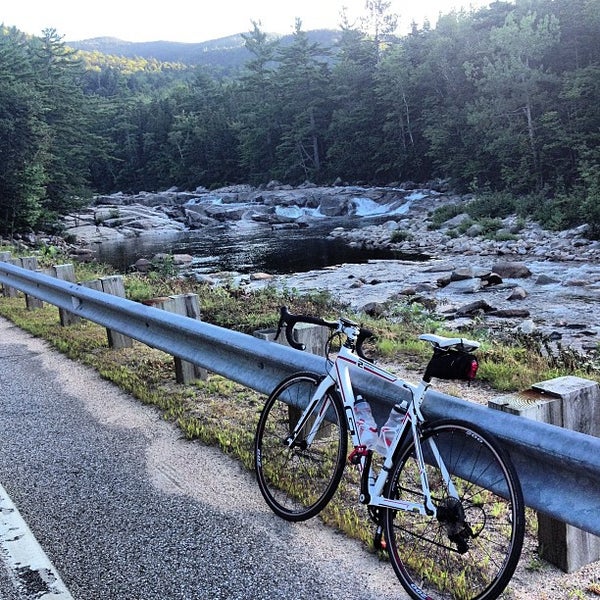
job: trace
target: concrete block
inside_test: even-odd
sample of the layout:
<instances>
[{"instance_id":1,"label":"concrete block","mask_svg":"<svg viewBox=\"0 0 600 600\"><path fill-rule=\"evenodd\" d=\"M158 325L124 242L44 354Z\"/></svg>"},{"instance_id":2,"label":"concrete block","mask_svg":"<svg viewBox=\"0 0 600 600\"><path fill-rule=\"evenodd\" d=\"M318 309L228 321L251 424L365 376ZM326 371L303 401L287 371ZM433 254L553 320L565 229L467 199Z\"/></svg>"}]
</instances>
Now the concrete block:
<instances>
[{"instance_id":1,"label":"concrete block","mask_svg":"<svg viewBox=\"0 0 600 600\"><path fill-rule=\"evenodd\" d=\"M564 376L538 383L526 391L495 397L488 402L489 407L590 435L600 437L600 385L596 382L573 376ZM538 513L538 539L541 556L567 573L572 572L592 562L600 560L600 538L542 513Z\"/></svg>"}]
</instances>

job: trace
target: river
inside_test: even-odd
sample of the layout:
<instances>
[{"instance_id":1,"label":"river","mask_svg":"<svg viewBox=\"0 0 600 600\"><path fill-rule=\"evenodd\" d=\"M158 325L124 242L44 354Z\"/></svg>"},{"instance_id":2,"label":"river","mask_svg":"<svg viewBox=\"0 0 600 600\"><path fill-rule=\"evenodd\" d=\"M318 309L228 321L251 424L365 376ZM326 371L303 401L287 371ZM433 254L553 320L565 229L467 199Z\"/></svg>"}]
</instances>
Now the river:
<instances>
[{"instance_id":1,"label":"river","mask_svg":"<svg viewBox=\"0 0 600 600\"><path fill-rule=\"evenodd\" d=\"M285 274L319 269L342 263L362 264L374 259L388 259L423 260L421 255L407 255L386 250L365 250L352 247L340 240L327 237L330 231L342 223L329 220L327 224L315 224L307 228L276 230L263 226L225 227L213 227L173 234L147 234L115 243L104 242L93 246L98 261L107 263L124 272L140 258L150 259L158 253L179 254L188 254L194 257L193 268L200 273L212 273L226 271L245 273L262 271L274 274ZM373 219L367 219L368 224L373 224Z\"/></svg>"},{"instance_id":2,"label":"river","mask_svg":"<svg viewBox=\"0 0 600 600\"><path fill-rule=\"evenodd\" d=\"M512 319L488 317L506 327L537 328L575 347L595 347L600 339L600 329L597 324L600 267L594 263L576 260L564 261L537 260L533 257L458 252L435 258L421 255L405 255L387 250L365 250L328 235L337 227L351 229L386 222L391 215L355 215L350 217L312 219L309 227L279 229L247 219L223 225L173 233L145 233L114 243L104 241L93 246L97 259L125 272L140 258L152 259L157 253L188 254L194 258L190 269L199 274L238 273L242 275L263 272L273 274L267 285L291 287L303 291L326 289L336 293L359 310L369 302L381 303L412 287L444 310L461 307L480 299L490 306L490 311L521 309L521 316ZM477 277L440 286L439 263L450 263L455 268L476 267L483 271L492 270L495 262L502 259L526 261L531 273L530 277L504 281L502 285L484 286ZM515 302L510 296L515 287L523 288L525 298ZM266 285L262 280L254 282L252 286Z\"/></svg>"}]
</instances>

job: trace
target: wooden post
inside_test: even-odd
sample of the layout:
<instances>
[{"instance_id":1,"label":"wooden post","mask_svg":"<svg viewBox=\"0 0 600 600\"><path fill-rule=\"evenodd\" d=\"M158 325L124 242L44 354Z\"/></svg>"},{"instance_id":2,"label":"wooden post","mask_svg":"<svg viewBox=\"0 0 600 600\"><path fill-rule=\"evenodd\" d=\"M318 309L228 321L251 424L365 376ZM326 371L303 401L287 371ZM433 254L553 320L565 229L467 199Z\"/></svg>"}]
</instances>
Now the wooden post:
<instances>
[{"instance_id":1,"label":"wooden post","mask_svg":"<svg viewBox=\"0 0 600 600\"><path fill-rule=\"evenodd\" d=\"M325 352L326 346L330 333L329 329L318 325L305 323L298 323L294 329L296 340L305 346L305 351L316 355L325 356ZM271 341L275 341L275 337L278 331L274 328L254 331L254 336L260 339ZM301 409L289 405L288 412L290 427L296 424L301 415ZM275 342L289 347L284 331L282 331Z\"/></svg>"},{"instance_id":2,"label":"wooden post","mask_svg":"<svg viewBox=\"0 0 600 600\"><path fill-rule=\"evenodd\" d=\"M3 293L5 297L14 298L18 296L18 290L15 288L9 286L3 285ZM20 258L12 258L9 256L6 261L10 264L17 266L22 266Z\"/></svg>"},{"instance_id":3,"label":"wooden post","mask_svg":"<svg viewBox=\"0 0 600 600\"><path fill-rule=\"evenodd\" d=\"M600 437L600 385L596 382L573 376L566 376L538 383L524 393L511 394L492 399L489 403L490 407L590 435ZM573 572L583 566L600 559L600 538L538 511L538 538L541 556L567 573Z\"/></svg>"},{"instance_id":4,"label":"wooden post","mask_svg":"<svg viewBox=\"0 0 600 600\"><path fill-rule=\"evenodd\" d=\"M298 323L295 327L296 338L298 342L305 345L305 351L316 355L325 356L325 348L330 332L327 328L312 324L302 323ZM277 331L275 328L258 330L253 333L255 337L273 342ZM284 331L282 331L276 342L289 347Z\"/></svg>"},{"instance_id":5,"label":"wooden post","mask_svg":"<svg viewBox=\"0 0 600 600\"><path fill-rule=\"evenodd\" d=\"M91 289L120 297L125 297L125 290L122 275L116 275L99 279L82 282L82 285ZM113 349L128 348L133 346L133 339L121 333L106 328L109 347Z\"/></svg>"},{"instance_id":6,"label":"wooden post","mask_svg":"<svg viewBox=\"0 0 600 600\"><path fill-rule=\"evenodd\" d=\"M199 298L197 294L190 293L152 299L144 303L170 312L186 316L195 319L200 320L200 313ZM207 375L207 370L192 363L185 361L178 357L174 357L175 365L176 379L177 383L190 383L198 379L204 379Z\"/></svg>"},{"instance_id":7,"label":"wooden post","mask_svg":"<svg viewBox=\"0 0 600 600\"><path fill-rule=\"evenodd\" d=\"M59 280L74 283L76 282L74 268L73 264L65 264L63 265L54 265L50 270L51 275ZM81 318L66 309L59 308L59 314L61 326L68 326L80 323Z\"/></svg>"},{"instance_id":8,"label":"wooden post","mask_svg":"<svg viewBox=\"0 0 600 600\"><path fill-rule=\"evenodd\" d=\"M7 251L3 251L1 252L0 253L0 261L10 263L11 261L11 252ZM9 297L10 291L13 288L10 288L4 284L3 283L1 288L2 292L2 296ZM15 292L16 294L16 289Z\"/></svg>"},{"instance_id":9,"label":"wooden post","mask_svg":"<svg viewBox=\"0 0 600 600\"><path fill-rule=\"evenodd\" d=\"M126 297L123 279L121 275L103 277L101 280L102 292L124 298ZM108 329L107 332L109 347L115 349L133 347L133 342L132 338L118 332Z\"/></svg>"},{"instance_id":10,"label":"wooden post","mask_svg":"<svg viewBox=\"0 0 600 600\"><path fill-rule=\"evenodd\" d=\"M197 294L190 293L170 296L174 303L175 312L197 320L201 320L199 297ZM176 380L179 383L189 383L197 379L206 379L207 375L207 370L192 363L184 361L175 356Z\"/></svg>"},{"instance_id":11,"label":"wooden post","mask_svg":"<svg viewBox=\"0 0 600 600\"><path fill-rule=\"evenodd\" d=\"M29 257L24 257L20 259L21 264L22 268L34 271L37 271L38 267L38 262L36 257L33 256ZM25 293L26 306L28 310L33 310L38 309L43 307L43 302L39 299Z\"/></svg>"},{"instance_id":12,"label":"wooden post","mask_svg":"<svg viewBox=\"0 0 600 600\"><path fill-rule=\"evenodd\" d=\"M11 253L7 251L1 251L0 254L0 262L9 262L11 255ZM7 292L6 286L3 284L1 284L1 294L6 297L8 295Z\"/></svg>"}]
</instances>

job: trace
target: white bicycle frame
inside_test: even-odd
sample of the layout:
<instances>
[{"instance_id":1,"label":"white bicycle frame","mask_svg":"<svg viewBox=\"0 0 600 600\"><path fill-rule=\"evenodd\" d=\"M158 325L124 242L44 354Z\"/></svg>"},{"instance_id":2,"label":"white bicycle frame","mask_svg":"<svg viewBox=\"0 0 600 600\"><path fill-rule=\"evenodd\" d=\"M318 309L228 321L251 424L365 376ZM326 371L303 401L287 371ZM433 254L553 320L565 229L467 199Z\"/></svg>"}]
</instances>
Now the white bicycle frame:
<instances>
[{"instance_id":1,"label":"white bicycle frame","mask_svg":"<svg viewBox=\"0 0 600 600\"><path fill-rule=\"evenodd\" d=\"M363 447L358 430L354 410L356 398L351 380L350 369L356 368L409 392L411 399L408 403L404 417L385 456L384 464L376 478L369 477L368 491L370 499L368 505L413 512L431 516L436 516L436 508L432 501L425 465L425 461L419 439L418 425L425 420L420 408L430 384L422 381L417 385L408 383L389 372L360 357L350 347L342 346L328 370L327 375L318 386L287 442L291 447L304 427L317 404L326 396L328 390L334 385L341 395L349 432L355 448ZM403 438L409 428L414 442L416 459L418 464L424 501L420 503L382 497L383 490L393 463L393 456L398 445ZM451 496L458 498L458 494L434 442L430 437L429 446ZM324 402L308 433L303 439L309 446L317 434L322 422L326 417L329 402ZM357 332L351 326L345 333L354 340ZM361 472L365 467L366 455L362 455L360 462Z\"/></svg>"}]
</instances>

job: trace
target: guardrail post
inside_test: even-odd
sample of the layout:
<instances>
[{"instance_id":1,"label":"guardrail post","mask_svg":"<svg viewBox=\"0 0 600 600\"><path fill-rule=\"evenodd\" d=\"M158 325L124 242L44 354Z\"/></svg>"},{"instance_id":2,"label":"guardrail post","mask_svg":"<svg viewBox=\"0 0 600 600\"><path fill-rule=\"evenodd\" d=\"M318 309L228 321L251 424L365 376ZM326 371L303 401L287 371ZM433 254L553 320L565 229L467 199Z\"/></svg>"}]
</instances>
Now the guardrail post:
<instances>
[{"instance_id":1,"label":"guardrail post","mask_svg":"<svg viewBox=\"0 0 600 600\"><path fill-rule=\"evenodd\" d=\"M198 294L188 293L152 299L143 302L145 304L194 319L201 320L200 313L199 299ZM177 383L187 384L199 379L204 379L207 375L207 370L192 363L175 356L174 358L176 379Z\"/></svg>"},{"instance_id":2,"label":"guardrail post","mask_svg":"<svg viewBox=\"0 0 600 600\"><path fill-rule=\"evenodd\" d=\"M600 437L600 386L596 382L573 376L565 376L535 384L526 392L506 395L490 400L489 406L494 408L582 433ZM538 540L540 548L540 556L569 574L583 566L600 559L600 538L538 511Z\"/></svg>"},{"instance_id":3,"label":"guardrail post","mask_svg":"<svg viewBox=\"0 0 600 600\"><path fill-rule=\"evenodd\" d=\"M10 262L11 256L11 252L7 251L3 251L1 252L0 253L0 262ZM3 296L8 297L9 295L9 290L15 288L10 288L6 285L2 284L1 288ZM16 291L15 289L15 293L16 295Z\"/></svg>"},{"instance_id":4,"label":"guardrail post","mask_svg":"<svg viewBox=\"0 0 600 600\"><path fill-rule=\"evenodd\" d=\"M73 264L66 264L62 265L55 265L50 268L50 275L60 280L72 283L76 283L74 268ZM65 309L59 307L59 314L61 326L68 326L77 324L81 321L80 317Z\"/></svg>"},{"instance_id":5,"label":"guardrail post","mask_svg":"<svg viewBox=\"0 0 600 600\"><path fill-rule=\"evenodd\" d=\"M122 275L116 275L101 278L96 280L90 280L81 283L83 286L116 296L124 298L126 295ZM113 349L129 348L133 346L133 340L129 337L111 329L106 329L109 347Z\"/></svg>"},{"instance_id":6,"label":"guardrail post","mask_svg":"<svg viewBox=\"0 0 600 600\"><path fill-rule=\"evenodd\" d=\"M174 308L173 312L183 315L196 320L201 320L201 315L198 295L193 293L187 293L171 296ZM207 375L207 370L192 363L181 359L175 356L176 379L177 383L190 383L197 379L206 379Z\"/></svg>"},{"instance_id":7,"label":"guardrail post","mask_svg":"<svg viewBox=\"0 0 600 600\"><path fill-rule=\"evenodd\" d=\"M298 342L305 345L305 351L314 354L324 356L324 352L329 334L329 330L327 328L312 324L303 323L299 323L295 326L294 331ZM260 339L270 341L274 341L277 332L276 328L269 328L255 331L254 336ZM276 342L289 347L284 331L282 331Z\"/></svg>"},{"instance_id":8,"label":"guardrail post","mask_svg":"<svg viewBox=\"0 0 600 600\"><path fill-rule=\"evenodd\" d=\"M3 284L3 292L5 297L14 298L18 296L18 290L12 287ZM8 252L9 255L6 260L7 263L17 266L21 267L21 260L18 258L12 258Z\"/></svg>"},{"instance_id":9,"label":"guardrail post","mask_svg":"<svg viewBox=\"0 0 600 600\"><path fill-rule=\"evenodd\" d=\"M37 257L31 256L21 258L20 261L22 268L34 271L38 271L38 264ZM26 306L28 310L33 310L38 309L43 307L43 302L37 298L33 296L26 294L25 296Z\"/></svg>"}]
</instances>

